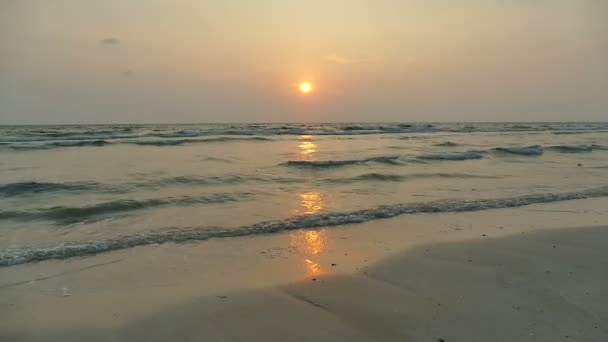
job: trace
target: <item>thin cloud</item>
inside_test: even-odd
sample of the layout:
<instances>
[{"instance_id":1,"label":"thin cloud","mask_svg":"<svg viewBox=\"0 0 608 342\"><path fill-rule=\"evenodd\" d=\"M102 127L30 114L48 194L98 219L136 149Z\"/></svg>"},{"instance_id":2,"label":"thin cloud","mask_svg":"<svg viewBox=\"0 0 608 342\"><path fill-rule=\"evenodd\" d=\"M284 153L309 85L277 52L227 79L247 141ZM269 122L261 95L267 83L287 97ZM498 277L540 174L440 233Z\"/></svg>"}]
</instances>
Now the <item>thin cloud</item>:
<instances>
[{"instance_id":1,"label":"thin cloud","mask_svg":"<svg viewBox=\"0 0 608 342\"><path fill-rule=\"evenodd\" d=\"M108 38L107 38L100 40L100 44L107 45L116 45L120 44L120 40L116 38L112 37Z\"/></svg>"}]
</instances>

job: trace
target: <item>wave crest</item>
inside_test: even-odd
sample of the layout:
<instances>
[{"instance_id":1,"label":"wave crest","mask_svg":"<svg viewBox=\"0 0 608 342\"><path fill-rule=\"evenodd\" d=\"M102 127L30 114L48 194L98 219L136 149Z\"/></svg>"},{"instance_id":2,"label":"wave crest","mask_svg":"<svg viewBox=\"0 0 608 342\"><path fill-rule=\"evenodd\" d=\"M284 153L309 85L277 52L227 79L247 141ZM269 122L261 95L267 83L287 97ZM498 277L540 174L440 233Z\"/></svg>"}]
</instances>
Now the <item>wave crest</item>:
<instances>
[{"instance_id":1,"label":"wave crest","mask_svg":"<svg viewBox=\"0 0 608 342\"><path fill-rule=\"evenodd\" d=\"M460 146L458 145L460 144L449 141L444 142L435 144L435 146L451 147Z\"/></svg>"},{"instance_id":2,"label":"wave crest","mask_svg":"<svg viewBox=\"0 0 608 342\"><path fill-rule=\"evenodd\" d=\"M111 140L113 141L99 139L97 140L76 140L44 142L42 143L38 142L34 143L28 142L6 143L2 143L2 148L6 148L14 150L44 150L60 148L83 147L98 147L121 144L129 144L145 146L179 146L188 144L220 142L241 141L272 141L273 139L265 137L260 137L254 136L252 137L215 137L195 139L170 139L148 140Z\"/></svg>"},{"instance_id":3,"label":"wave crest","mask_svg":"<svg viewBox=\"0 0 608 342\"><path fill-rule=\"evenodd\" d=\"M54 192L67 192L99 189L99 184L95 182L82 182L62 183L40 182L30 181L32 182L23 182L11 183L3 185L0 185L0 196L8 197L39 193Z\"/></svg>"},{"instance_id":4,"label":"wave crest","mask_svg":"<svg viewBox=\"0 0 608 342\"><path fill-rule=\"evenodd\" d=\"M141 246L174 242L198 241L213 238L234 237L258 234L266 234L289 230L335 226L358 223L410 214L428 213L467 212L491 209L510 208L540 203L545 203L569 200L604 197L608 196L608 186L577 192L536 194L509 198L469 200L443 200L419 203L390 205L355 211L303 216L282 220L264 222L235 228L200 227L180 228L170 228L164 231L122 236L112 239L96 241L46 248L34 248L3 252L0 256L0 266L6 266L55 259L63 259L89 255Z\"/></svg>"},{"instance_id":5,"label":"wave crest","mask_svg":"<svg viewBox=\"0 0 608 342\"><path fill-rule=\"evenodd\" d=\"M272 141L272 139L264 137L213 137L215 138L193 139L177 139L155 140L147 140L135 141L123 142L137 145L158 146L176 146L188 144L205 143L218 142L241 141Z\"/></svg>"},{"instance_id":6,"label":"wave crest","mask_svg":"<svg viewBox=\"0 0 608 342\"><path fill-rule=\"evenodd\" d=\"M380 156L378 157L374 157L362 159L342 160L313 161L289 161L283 165L291 166L308 167L327 168L361 164L370 163L370 162L387 164L394 165L399 165L399 156Z\"/></svg>"},{"instance_id":7,"label":"wave crest","mask_svg":"<svg viewBox=\"0 0 608 342\"><path fill-rule=\"evenodd\" d=\"M251 197L251 193L242 193L236 194L220 193L206 196L201 196L195 197L187 196L163 198L157 198L141 200L117 200L79 207L56 206L29 211L0 211L0 219L18 221L49 220L53 221L59 224L70 224L95 220L114 214L134 211L157 207L170 206L183 206L201 204L208 204L240 201Z\"/></svg>"},{"instance_id":8,"label":"wave crest","mask_svg":"<svg viewBox=\"0 0 608 342\"><path fill-rule=\"evenodd\" d=\"M517 147L497 147L492 150L496 151L509 154L521 155L524 156L538 156L543 155L544 151L542 147L538 145L531 145L533 146Z\"/></svg>"},{"instance_id":9,"label":"wave crest","mask_svg":"<svg viewBox=\"0 0 608 342\"><path fill-rule=\"evenodd\" d=\"M458 161L474 159L483 159L483 153L475 151L468 151L466 152L440 152L420 155L416 158L427 160L447 160Z\"/></svg>"},{"instance_id":10,"label":"wave crest","mask_svg":"<svg viewBox=\"0 0 608 342\"><path fill-rule=\"evenodd\" d=\"M409 179L439 178L467 179L468 178L489 178L493 179L498 177L490 176L461 173L423 173L407 174L403 175L397 174L369 173L364 174L352 177L327 179L323 182L334 183L354 183L363 181L382 182L398 182L405 181Z\"/></svg>"},{"instance_id":11,"label":"wave crest","mask_svg":"<svg viewBox=\"0 0 608 342\"><path fill-rule=\"evenodd\" d=\"M554 145L554 146L547 147L552 150L557 151L561 153L586 153L590 152L594 149L594 145Z\"/></svg>"}]
</instances>

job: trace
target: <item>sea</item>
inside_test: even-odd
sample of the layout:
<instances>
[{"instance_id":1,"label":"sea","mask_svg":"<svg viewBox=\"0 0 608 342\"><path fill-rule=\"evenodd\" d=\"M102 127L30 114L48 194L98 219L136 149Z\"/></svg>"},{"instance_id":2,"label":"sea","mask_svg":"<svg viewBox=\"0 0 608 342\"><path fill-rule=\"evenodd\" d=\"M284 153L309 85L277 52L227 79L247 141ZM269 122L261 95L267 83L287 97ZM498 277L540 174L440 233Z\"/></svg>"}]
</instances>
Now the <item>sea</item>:
<instances>
[{"instance_id":1,"label":"sea","mask_svg":"<svg viewBox=\"0 0 608 342\"><path fill-rule=\"evenodd\" d=\"M382 123L248 124L0 126L0 266L78 257L160 243L193 243L207 239L240 238L250 235L353 224L413 214L425 215L515 207L539 203L608 196L608 123L543 123Z\"/></svg>"}]
</instances>

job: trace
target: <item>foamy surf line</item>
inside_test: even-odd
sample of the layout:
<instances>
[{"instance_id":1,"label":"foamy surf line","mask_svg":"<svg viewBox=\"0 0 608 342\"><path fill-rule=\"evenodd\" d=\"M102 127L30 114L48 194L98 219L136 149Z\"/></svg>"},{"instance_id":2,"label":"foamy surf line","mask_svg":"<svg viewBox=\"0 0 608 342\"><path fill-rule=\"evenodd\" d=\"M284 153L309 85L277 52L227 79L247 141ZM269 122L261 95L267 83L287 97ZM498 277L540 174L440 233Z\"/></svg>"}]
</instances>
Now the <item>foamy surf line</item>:
<instances>
[{"instance_id":1,"label":"foamy surf line","mask_svg":"<svg viewBox=\"0 0 608 342\"><path fill-rule=\"evenodd\" d=\"M543 203L603 197L608 197L608 187L601 187L578 192L535 194L509 198L470 200L443 200L428 202L383 206L356 211L305 216L300 216L284 220L270 221L233 228L206 227L170 228L164 231L129 235L111 239L79 243L48 248L34 248L3 252L0 256L0 267L9 266L47 260L56 260L93 255L101 253L141 246L157 244L207 240L212 238L237 237L258 234L268 234L291 230L335 226L367 222L379 219L386 219L408 214L464 212L478 211L492 209L511 208Z\"/></svg>"}]
</instances>

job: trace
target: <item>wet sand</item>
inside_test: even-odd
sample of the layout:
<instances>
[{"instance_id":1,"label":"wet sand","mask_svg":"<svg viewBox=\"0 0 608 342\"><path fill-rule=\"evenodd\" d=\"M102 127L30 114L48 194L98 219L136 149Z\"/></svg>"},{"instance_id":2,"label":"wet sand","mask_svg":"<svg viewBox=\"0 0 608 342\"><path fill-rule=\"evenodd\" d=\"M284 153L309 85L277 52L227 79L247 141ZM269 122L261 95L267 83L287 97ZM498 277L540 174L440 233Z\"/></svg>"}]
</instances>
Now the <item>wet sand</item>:
<instances>
[{"instance_id":1,"label":"wet sand","mask_svg":"<svg viewBox=\"0 0 608 342\"><path fill-rule=\"evenodd\" d=\"M608 341L608 255L605 251L608 240L608 200L600 198L471 213L416 215L352 226L178 245L172 244L142 247L89 257L0 268L0 341L407 341Z\"/></svg>"}]
</instances>

